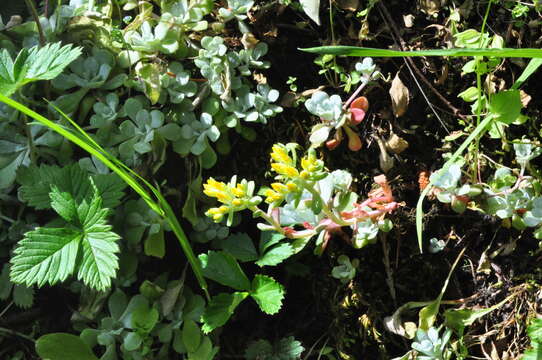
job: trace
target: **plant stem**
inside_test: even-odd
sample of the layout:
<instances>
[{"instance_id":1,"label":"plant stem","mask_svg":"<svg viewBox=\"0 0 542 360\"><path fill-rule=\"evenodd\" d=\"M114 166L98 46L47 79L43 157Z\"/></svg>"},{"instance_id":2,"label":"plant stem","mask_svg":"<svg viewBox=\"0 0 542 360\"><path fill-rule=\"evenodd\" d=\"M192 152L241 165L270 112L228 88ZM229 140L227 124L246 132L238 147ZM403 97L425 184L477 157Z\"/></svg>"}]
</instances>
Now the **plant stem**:
<instances>
[{"instance_id":1,"label":"plant stem","mask_svg":"<svg viewBox=\"0 0 542 360\"><path fill-rule=\"evenodd\" d=\"M368 81L368 79L364 78L363 77L362 82L354 92L345 103L343 106L343 110L346 110L352 101L356 98L363 88L367 85Z\"/></svg>"},{"instance_id":2,"label":"plant stem","mask_svg":"<svg viewBox=\"0 0 542 360\"><path fill-rule=\"evenodd\" d=\"M266 221L272 226L276 229L274 230L280 233L284 235L284 230L282 227L274 218L263 211L257 206L252 206L248 208L254 213L257 213L259 217L263 218Z\"/></svg>"},{"instance_id":3,"label":"plant stem","mask_svg":"<svg viewBox=\"0 0 542 360\"><path fill-rule=\"evenodd\" d=\"M397 307L396 291L395 291L393 274L393 270L391 269L389 255L389 249L387 239L387 234L379 231L379 236L381 241L383 253L383 262L385 267L386 275L387 275L386 282L390 291L390 294L394 303L394 306Z\"/></svg>"},{"instance_id":4,"label":"plant stem","mask_svg":"<svg viewBox=\"0 0 542 360\"><path fill-rule=\"evenodd\" d=\"M0 328L0 332L10 335L17 336L23 339L27 340L31 342L35 342L35 340L31 337L22 333L18 332L17 331L1 327Z\"/></svg>"},{"instance_id":5,"label":"plant stem","mask_svg":"<svg viewBox=\"0 0 542 360\"><path fill-rule=\"evenodd\" d=\"M44 34L43 29L39 20L39 15L35 6L32 0L25 0L27 6L36 24L39 36L40 46L42 46L43 47L46 43L46 39Z\"/></svg>"},{"instance_id":6,"label":"plant stem","mask_svg":"<svg viewBox=\"0 0 542 360\"><path fill-rule=\"evenodd\" d=\"M304 188L308 190L314 198L321 202L322 206L322 210L327 217L331 220L338 225L343 226L347 226L351 225L351 224L337 217L333 211L331 210L327 204L322 198L320 194L314 187L314 183L311 182L303 181Z\"/></svg>"}]
</instances>

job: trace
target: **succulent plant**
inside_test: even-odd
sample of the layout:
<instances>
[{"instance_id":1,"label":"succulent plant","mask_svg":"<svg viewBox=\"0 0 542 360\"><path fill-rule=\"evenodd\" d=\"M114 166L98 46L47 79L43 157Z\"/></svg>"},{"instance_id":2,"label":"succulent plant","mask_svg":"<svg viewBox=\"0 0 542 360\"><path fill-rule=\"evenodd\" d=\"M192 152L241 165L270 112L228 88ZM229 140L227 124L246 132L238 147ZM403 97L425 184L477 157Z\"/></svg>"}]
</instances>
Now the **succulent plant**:
<instances>
[{"instance_id":1,"label":"succulent plant","mask_svg":"<svg viewBox=\"0 0 542 360\"><path fill-rule=\"evenodd\" d=\"M197 90L197 84L190 80L190 76L189 72L185 71L181 63L173 62L169 64L166 74L161 76L160 84L165 91L162 91L161 102L163 104L166 100L166 92L169 96L169 102L176 104L180 103L187 97L194 96Z\"/></svg>"},{"instance_id":2,"label":"succulent plant","mask_svg":"<svg viewBox=\"0 0 542 360\"><path fill-rule=\"evenodd\" d=\"M139 31L133 30L127 31L124 37L126 42L130 45L132 49L138 51L146 53L153 53L160 52L166 54L172 54L177 51L179 47L178 38L178 31L168 23L164 22L159 22L153 30L150 21L145 21L141 26Z\"/></svg>"},{"instance_id":3,"label":"succulent plant","mask_svg":"<svg viewBox=\"0 0 542 360\"><path fill-rule=\"evenodd\" d=\"M279 106L270 103L277 101L279 95L278 91L270 88L267 84L259 84L257 87L257 93L250 92L248 86L243 86L235 92L235 97L227 101L221 101L225 110L230 113L223 122L229 127L234 127L238 125L240 120L251 122L259 122L263 124L267 124L267 118L274 116L284 110Z\"/></svg>"},{"instance_id":4,"label":"succulent plant","mask_svg":"<svg viewBox=\"0 0 542 360\"><path fill-rule=\"evenodd\" d=\"M91 89L114 90L123 84L127 80L127 75L123 73L110 78L111 73L116 64L114 56L106 50L93 48L89 57L77 59L70 64L68 70L51 81L54 88L63 91L77 87L78 91L63 95L56 99L53 103L66 113L73 113L77 108L82 99Z\"/></svg>"},{"instance_id":5,"label":"succulent plant","mask_svg":"<svg viewBox=\"0 0 542 360\"><path fill-rule=\"evenodd\" d=\"M226 22L231 20L235 18L240 21L241 21L247 18L247 12L251 9L254 4L253 0L227 0L228 8L219 8L219 14Z\"/></svg>"},{"instance_id":6,"label":"succulent plant","mask_svg":"<svg viewBox=\"0 0 542 360\"><path fill-rule=\"evenodd\" d=\"M178 116L183 125L181 129L180 139L174 142L173 145L174 150L183 156L191 153L195 155L201 155L209 145L208 141L215 142L217 141L220 135L220 131L213 123L213 119L211 115L207 113L202 113L199 120L195 117L194 113L183 113Z\"/></svg>"}]
</instances>

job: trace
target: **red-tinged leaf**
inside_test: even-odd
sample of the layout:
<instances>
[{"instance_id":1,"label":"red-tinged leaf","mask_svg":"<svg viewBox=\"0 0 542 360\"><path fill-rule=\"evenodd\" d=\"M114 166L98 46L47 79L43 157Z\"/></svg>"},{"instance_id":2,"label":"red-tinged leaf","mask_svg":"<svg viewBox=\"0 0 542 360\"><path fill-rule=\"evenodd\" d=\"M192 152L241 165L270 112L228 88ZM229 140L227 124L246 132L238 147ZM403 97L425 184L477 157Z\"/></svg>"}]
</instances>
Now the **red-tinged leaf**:
<instances>
[{"instance_id":1,"label":"red-tinged leaf","mask_svg":"<svg viewBox=\"0 0 542 360\"><path fill-rule=\"evenodd\" d=\"M353 130L347 126L343 127L348 137L348 146L351 151L358 151L361 149L362 145L361 140L357 133Z\"/></svg>"},{"instance_id":2,"label":"red-tinged leaf","mask_svg":"<svg viewBox=\"0 0 542 360\"><path fill-rule=\"evenodd\" d=\"M369 108L369 103L367 98L363 96L357 98L353 101L352 102L350 106L350 109L360 109L364 111L365 112L367 112Z\"/></svg>"},{"instance_id":3,"label":"red-tinged leaf","mask_svg":"<svg viewBox=\"0 0 542 360\"><path fill-rule=\"evenodd\" d=\"M350 123L353 125L358 125L365 117L366 113L364 110L357 108L351 108L350 111L351 114L350 119Z\"/></svg>"},{"instance_id":4,"label":"red-tinged leaf","mask_svg":"<svg viewBox=\"0 0 542 360\"><path fill-rule=\"evenodd\" d=\"M334 150L340 143L340 141L336 139L331 139L326 142L326 147L330 150Z\"/></svg>"}]
</instances>

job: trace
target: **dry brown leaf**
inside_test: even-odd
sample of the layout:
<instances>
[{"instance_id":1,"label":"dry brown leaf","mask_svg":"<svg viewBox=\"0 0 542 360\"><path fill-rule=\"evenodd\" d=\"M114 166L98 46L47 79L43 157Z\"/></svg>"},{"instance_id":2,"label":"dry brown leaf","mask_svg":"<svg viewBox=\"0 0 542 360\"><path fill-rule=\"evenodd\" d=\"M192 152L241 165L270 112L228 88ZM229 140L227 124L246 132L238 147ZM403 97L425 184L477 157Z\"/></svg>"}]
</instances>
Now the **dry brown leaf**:
<instances>
[{"instance_id":1,"label":"dry brown leaf","mask_svg":"<svg viewBox=\"0 0 542 360\"><path fill-rule=\"evenodd\" d=\"M526 108L528 105L532 98L531 96L524 91L522 90L520 90L520 96L521 102L524 108Z\"/></svg>"},{"instance_id":2,"label":"dry brown leaf","mask_svg":"<svg viewBox=\"0 0 542 360\"><path fill-rule=\"evenodd\" d=\"M401 153L409 147L409 143L405 140L394 133L392 133L390 137L386 140L385 144L387 149L391 152L395 154L399 154Z\"/></svg>"},{"instance_id":3,"label":"dry brown leaf","mask_svg":"<svg viewBox=\"0 0 542 360\"><path fill-rule=\"evenodd\" d=\"M409 91L407 87L403 83L399 77L399 72L398 72L392 82L389 92L392 101L392 105L395 116L398 117L402 116L406 111L408 107L409 101Z\"/></svg>"},{"instance_id":4,"label":"dry brown leaf","mask_svg":"<svg viewBox=\"0 0 542 360\"><path fill-rule=\"evenodd\" d=\"M404 15L403 18L404 24L406 28L411 28L413 26L415 17L411 14L407 14L409 15Z\"/></svg>"}]
</instances>

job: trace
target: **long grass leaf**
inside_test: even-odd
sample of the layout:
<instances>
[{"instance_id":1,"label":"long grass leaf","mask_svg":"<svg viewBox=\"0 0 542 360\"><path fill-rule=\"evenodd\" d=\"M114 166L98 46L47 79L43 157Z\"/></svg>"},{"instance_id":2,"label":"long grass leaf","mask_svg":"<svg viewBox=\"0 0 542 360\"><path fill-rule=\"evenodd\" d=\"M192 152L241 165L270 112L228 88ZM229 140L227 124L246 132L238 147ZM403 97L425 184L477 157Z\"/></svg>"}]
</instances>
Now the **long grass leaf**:
<instances>
[{"instance_id":1,"label":"long grass leaf","mask_svg":"<svg viewBox=\"0 0 542 360\"><path fill-rule=\"evenodd\" d=\"M529 48L519 49L513 49L509 48L501 49L467 49L461 48L406 51L348 46L320 46L322 47L305 48L300 50L311 53L364 57L362 56L375 57L409 57L432 56L467 57L482 56L504 58L542 58L542 49L533 49Z\"/></svg>"}]
</instances>

